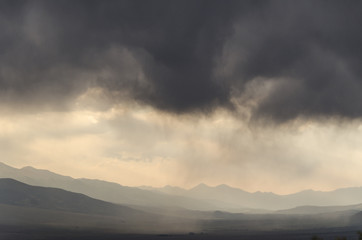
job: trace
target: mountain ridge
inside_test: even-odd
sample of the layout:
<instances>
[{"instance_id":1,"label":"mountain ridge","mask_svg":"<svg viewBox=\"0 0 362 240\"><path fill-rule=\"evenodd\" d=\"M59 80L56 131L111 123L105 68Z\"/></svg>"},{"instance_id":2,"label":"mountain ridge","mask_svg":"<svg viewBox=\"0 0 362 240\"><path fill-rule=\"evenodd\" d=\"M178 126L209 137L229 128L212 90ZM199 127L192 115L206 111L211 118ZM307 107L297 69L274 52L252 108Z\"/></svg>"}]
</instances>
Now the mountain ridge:
<instances>
[{"instance_id":1,"label":"mountain ridge","mask_svg":"<svg viewBox=\"0 0 362 240\"><path fill-rule=\"evenodd\" d=\"M0 167L0 178L12 178L24 183L37 186L62 188L69 191L81 193L94 198L110 202L121 204L156 206L175 206L192 209L203 210L210 210L218 208L211 203L205 202L197 199L193 199L181 196L175 196L162 193L156 193L152 191L145 190L134 187L129 187L121 185L117 183L104 181L104 180L80 178L77 179L67 176L60 175L47 170L40 170L32 167L20 168L20 169L11 167L3 163Z\"/></svg>"},{"instance_id":2,"label":"mountain ridge","mask_svg":"<svg viewBox=\"0 0 362 240\"><path fill-rule=\"evenodd\" d=\"M325 192L321 191L307 190L287 195L280 195L270 192L257 192L251 193L238 188L231 187L225 184L221 184L216 186L209 186L205 183L201 183L194 187L189 189L185 189L167 185L163 187L159 188L143 186L138 188L124 186L120 184L96 179L74 178L57 174L50 171L37 169L29 166L19 169L11 167L1 162L0 167L0 177L10 177L22 182L33 185L49 187L57 187L70 191L82 193L88 196L106 201L122 204L128 204L144 206L180 207L195 210L217 210L235 212L245 212L265 210L280 210L293 208L306 205L323 206L354 205L362 202L362 187L343 188Z\"/></svg>"},{"instance_id":3,"label":"mountain ridge","mask_svg":"<svg viewBox=\"0 0 362 240\"><path fill-rule=\"evenodd\" d=\"M140 211L132 209L128 207L114 204L100 200L91 198L83 194L68 191L58 188L34 186L26 184L10 178L0 178L0 203L3 204L13 205L27 207L33 207L45 209L49 209L89 214L102 215L116 216L120 214L120 212L124 212L128 214L132 212L135 213L139 213Z\"/></svg>"}]
</instances>

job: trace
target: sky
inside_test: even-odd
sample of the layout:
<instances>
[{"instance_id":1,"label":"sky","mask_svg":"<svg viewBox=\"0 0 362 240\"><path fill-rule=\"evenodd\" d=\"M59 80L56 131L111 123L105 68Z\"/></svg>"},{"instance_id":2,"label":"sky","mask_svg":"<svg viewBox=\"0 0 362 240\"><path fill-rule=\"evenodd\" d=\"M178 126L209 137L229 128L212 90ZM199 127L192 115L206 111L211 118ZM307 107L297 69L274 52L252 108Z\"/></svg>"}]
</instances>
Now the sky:
<instances>
[{"instance_id":1,"label":"sky","mask_svg":"<svg viewBox=\"0 0 362 240\"><path fill-rule=\"evenodd\" d=\"M226 184L252 192L262 191L286 194L308 189L327 191L342 187L362 186L360 174L362 167L362 40L362 1L278 1L215 1L211 0L181 1L156 0L91 1L25 1L0 1L0 161L15 167L32 166L75 177L97 178L130 186L157 186L171 185L190 188L200 183L211 185Z\"/></svg>"}]
</instances>

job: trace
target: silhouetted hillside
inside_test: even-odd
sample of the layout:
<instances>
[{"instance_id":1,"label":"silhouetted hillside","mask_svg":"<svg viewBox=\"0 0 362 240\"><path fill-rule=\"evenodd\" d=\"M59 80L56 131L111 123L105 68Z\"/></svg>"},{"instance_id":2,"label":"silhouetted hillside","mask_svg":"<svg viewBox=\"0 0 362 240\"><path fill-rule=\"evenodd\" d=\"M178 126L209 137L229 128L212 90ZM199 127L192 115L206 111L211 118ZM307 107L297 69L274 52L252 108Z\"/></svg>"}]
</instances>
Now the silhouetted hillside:
<instances>
[{"instance_id":1,"label":"silhouetted hillside","mask_svg":"<svg viewBox=\"0 0 362 240\"><path fill-rule=\"evenodd\" d=\"M362 204L357 204L359 205L336 206L300 206L295 208L277 211L277 213L286 214L314 214L329 213L333 212L350 211L354 211L356 212L362 210Z\"/></svg>"},{"instance_id":2,"label":"silhouetted hillside","mask_svg":"<svg viewBox=\"0 0 362 240\"><path fill-rule=\"evenodd\" d=\"M150 191L132 187L123 186L119 184L100 180L86 179L77 179L53 173L47 170L42 170L31 167L26 167L19 169L8 166L0 162L0 178L12 178L28 184L37 186L61 188L69 191L81 193L94 198L110 202L121 204L150 206L161 207L178 207L201 210L213 210L219 208L215 204L200 200L182 196L178 196Z\"/></svg>"},{"instance_id":3,"label":"silhouetted hillside","mask_svg":"<svg viewBox=\"0 0 362 240\"><path fill-rule=\"evenodd\" d=\"M131 209L131 208L114 204L91 198L85 195L67 191L61 189L33 186L28 185L12 179L0 179L0 203L3 204L14 205L26 207L32 207L55 210L65 211L98 215L119 216L127 216L143 214L141 211Z\"/></svg>"},{"instance_id":4,"label":"silhouetted hillside","mask_svg":"<svg viewBox=\"0 0 362 240\"><path fill-rule=\"evenodd\" d=\"M157 213L151 213L91 198L82 194L70 192L60 189L33 186L22 183L12 179L0 179L0 226L21 227L32 226L38 228L49 227L73 229L82 228L96 230L135 233L161 233L165 232L170 233L182 233L190 231L194 231L197 227L196 220L182 218L175 216L168 216Z\"/></svg>"}]
</instances>

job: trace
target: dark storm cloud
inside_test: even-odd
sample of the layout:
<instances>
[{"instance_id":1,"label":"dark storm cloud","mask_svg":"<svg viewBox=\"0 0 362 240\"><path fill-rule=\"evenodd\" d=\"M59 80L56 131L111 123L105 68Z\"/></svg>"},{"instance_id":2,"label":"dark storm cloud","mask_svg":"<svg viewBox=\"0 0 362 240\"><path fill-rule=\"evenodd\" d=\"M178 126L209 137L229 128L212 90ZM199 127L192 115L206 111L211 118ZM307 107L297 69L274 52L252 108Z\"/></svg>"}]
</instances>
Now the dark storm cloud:
<instances>
[{"instance_id":1,"label":"dark storm cloud","mask_svg":"<svg viewBox=\"0 0 362 240\"><path fill-rule=\"evenodd\" d=\"M362 21L362 3L358 1L274 1L268 3L268 6L259 9L239 22L239 32L233 41L234 48L242 53L236 65L239 69L234 72L234 81L240 81L244 84L259 76L267 81L274 79L282 80L255 109L254 116L259 117L269 117L278 121L284 121L298 117L337 116L352 118L360 117L362 113L362 72L360 67L362 62L362 32L359 25Z\"/></svg>"},{"instance_id":2,"label":"dark storm cloud","mask_svg":"<svg viewBox=\"0 0 362 240\"><path fill-rule=\"evenodd\" d=\"M231 97L247 96L247 84L258 79L275 82L275 86L256 105L253 110L254 117L285 121L298 117L335 116L358 118L362 113L361 75L362 51L361 45L362 33L359 26L362 21L362 7L360 1L172 1L2 1L0 11L0 73L1 101L13 104L59 107L63 107L91 87L100 87L110 92L121 92L114 101L124 100L124 96L169 112L179 113L211 110L218 106L232 108Z\"/></svg>"},{"instance_id":3,"label":"dark storm cloud","mask_svg":"<svg viewBox=\"0 0 362 240\"><path fill-rule=\"evenodd\" d=\"M179 112L206 109L215 104L227 105L230 96L228 86L214 78L212 72L215 58L221 51L223 42L232 30L232 20L236 10L236 3L232 1L224 4L214 1L49 1L20 2L2 3L1 14L3 20L1 28L4 33L1 38L1 45L4 52L1 56L2 71L1 86L4 91L15 91L20 98L39 98L46 100L63 101L69 97L76 96L90 86L100 86L109 90L128 91L136 99L165 110ZM126 58L132 58L140 66L128 66L132 69L125 68L128 63ZM85 72L95 75L96 81L89 81L89 76L83 76ZM144 77L140 80L139 71L143 72ZM51 95L44 99L44 94ZM103 71L108 71L105 77ZM126 48L128 55L124 54Z\"/></svg>"}]
</instances>

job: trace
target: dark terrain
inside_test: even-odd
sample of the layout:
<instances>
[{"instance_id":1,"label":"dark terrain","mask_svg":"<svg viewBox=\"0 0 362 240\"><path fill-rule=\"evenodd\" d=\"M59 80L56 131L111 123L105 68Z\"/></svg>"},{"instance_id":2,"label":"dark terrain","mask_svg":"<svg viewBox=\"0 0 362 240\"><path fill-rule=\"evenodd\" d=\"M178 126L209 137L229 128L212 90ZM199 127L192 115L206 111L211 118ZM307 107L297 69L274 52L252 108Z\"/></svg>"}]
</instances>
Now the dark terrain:
<instances>
[{"instance_id":1,"label":"dark terrain","mask_svg":"<svg viewBox=\"0 0 362 240\"><path fill-rule=\"evenodd\" d=\"M238 213L219 210L206 211L202 208L194 210L180 207L183 198L193 201L192 206L196 207L195 203L200 200L209 203L213 200L197 198L193 199L189 196L173 196L158 190L147 190L125 187L117 184L94 180L83 181L55 174L48 171L29 168L19 170L3 165L0 169L1 176L15 174L18 178L33 182L39 181L43 187L26 184L10 178L0 178L0 240L16 240L67 239L71 240L116 239L217 239L276 239L292 240L297 239L311 239L314 235L326 240L334 240L342 236L350 240L358 240L357 230L362 230L362 204L329 206L299 206L289 209L274 211L270 210L248 211ZM98 194L104 192L107 196L118 200L113 202L96 199L75 191L67 191L53 186L65 184L64 180L71 186L83 186L90 191L94 190ZM228 199L242 191L223 186L214 188L201 185L200 187L211 196L215 191ZM137 201L132 204L118 204L114 202L123 202L123 196L127 202L138 197L143 197L142 201ZM161 200L157 205L152 196L156 196ZM147 206L147 196L151 196L150 204ZM191 189L196 195L202 191ZM174 206L171 199L179 199ZM51 187L44 187L48 182ZM164 201L171 201L164 206Z\"/></svg>"},{"instance_id":2,"label":"dark terrain","mask_svg":"<svg viewBox=\"0 0 362 240\"><path fill-rule=\"evenodd\" d=\"M325 240L335 240L342 236L349 240L358 240L359 235L357 234L358 228L335 228L319 229L292 231L260 231L256 232L250 231L243 231L230 234L220 232L216 233L196 233L174 234L130 234L101 231L95 231L91 229L69 229L61 228L39 227L28 227L0 225L0 239L5 240L88 240L124 240L128 239L135 240L205 240L267 240L311 240L315 235Z\"/></svg>"}]
</instances>

